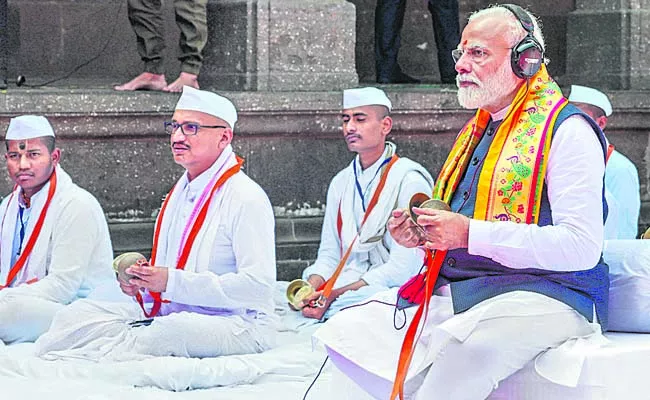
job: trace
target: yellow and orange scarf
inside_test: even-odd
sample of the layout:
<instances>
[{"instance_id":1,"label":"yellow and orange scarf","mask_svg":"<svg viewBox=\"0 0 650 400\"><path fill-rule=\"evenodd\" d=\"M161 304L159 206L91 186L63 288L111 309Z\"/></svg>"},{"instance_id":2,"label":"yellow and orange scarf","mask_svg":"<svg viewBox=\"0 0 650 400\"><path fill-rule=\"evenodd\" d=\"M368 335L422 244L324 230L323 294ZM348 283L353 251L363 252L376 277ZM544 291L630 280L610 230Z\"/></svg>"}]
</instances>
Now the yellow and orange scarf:
<instances>
[{"instance_id":1,"label":"yellow and orange scarf","mask_svg":"<svg viewBox=\"0 0 650 400\"><path fill-rule=\"evenodd\" d=\"M539 216L539 207L554 123L567 102L558 86L547 73L544 65L526 86L520 88L507 114L496 133L487 155L478 181L477 196L473 218L480 220L495 220L512 221L518 223L537 223ZM458 136L436 182L432 197L442 200L449 204L458 185L466 169L468 162L490 119L490 115L487 111L479 109L474 118L467 123Z\"/></svg>"}]
</instances>

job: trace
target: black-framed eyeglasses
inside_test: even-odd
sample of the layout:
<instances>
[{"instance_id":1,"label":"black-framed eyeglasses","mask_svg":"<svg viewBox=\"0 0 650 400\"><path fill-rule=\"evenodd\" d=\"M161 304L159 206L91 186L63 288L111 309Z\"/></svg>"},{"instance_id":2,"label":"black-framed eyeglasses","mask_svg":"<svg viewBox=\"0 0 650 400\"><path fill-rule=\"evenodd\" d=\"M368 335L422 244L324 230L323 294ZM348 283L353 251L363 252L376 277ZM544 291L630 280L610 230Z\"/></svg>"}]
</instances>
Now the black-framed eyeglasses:
<instances>
[{"instance_id":1,"label":"black-framed eyeglasses","mask_svg":"<svg viewBox=\"0 0 650 400\"><path fill-rule=\"evenodd\" d=\"M182 133L186 136L192 136L197 135L200 128L207 128L214 129L219 128L226 129L226 126L217 125L213 126L201 125L197 123L193 122L189 122L179 123L175 121L165 121L164 126L165 132L169 135L171 135L180 127Z\"/></svg>"}]
</instances>

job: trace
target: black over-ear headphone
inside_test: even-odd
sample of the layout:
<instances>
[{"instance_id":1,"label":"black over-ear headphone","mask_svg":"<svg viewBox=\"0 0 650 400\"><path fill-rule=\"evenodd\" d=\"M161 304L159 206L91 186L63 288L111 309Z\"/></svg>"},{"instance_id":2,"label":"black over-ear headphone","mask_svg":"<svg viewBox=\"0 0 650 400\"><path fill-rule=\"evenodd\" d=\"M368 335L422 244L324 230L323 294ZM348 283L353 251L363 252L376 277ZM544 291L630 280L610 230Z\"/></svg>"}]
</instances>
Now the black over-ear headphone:
<instances>
[{"instance_id":1,"label":"black over-ear headphone","mask_svg":"<svg viewBox=\"0 0 650 400\"><path fill-rule=\"evenodd\" d=\"M523 39L512 48L511 57L511 66L514 74L518 77L524 79L528 79L537 73L541 66L544 56L544 52L542 46L533 35L534 29L534 25L529 15L524 9L517 5L513 4L504 4L499 6L510 11L518 20L527 33Z\"/></svg>"}]
</instances>

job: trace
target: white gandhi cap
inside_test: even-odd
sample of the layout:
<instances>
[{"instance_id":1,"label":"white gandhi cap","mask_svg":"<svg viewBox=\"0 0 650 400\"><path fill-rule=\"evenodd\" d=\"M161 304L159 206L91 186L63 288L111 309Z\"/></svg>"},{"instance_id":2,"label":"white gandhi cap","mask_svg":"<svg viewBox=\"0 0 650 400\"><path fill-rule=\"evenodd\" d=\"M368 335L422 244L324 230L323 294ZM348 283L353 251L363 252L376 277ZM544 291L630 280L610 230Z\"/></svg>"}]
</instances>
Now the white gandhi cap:
<instances>
[{"instance_id":1,"label":"white gandhi cap","mask_svg":"<svg viewBox=\"0 0 650 400\"><path fill-rule=\"evenodd\" d=\"M232 102L228 99L213 92L196 89L189 86L184 86L182 94L176 105L176 110L199 111L214 116L223 120L230 125L231 130L237 121L237 112Z\"/></svg>"},{"instance_id":2,"label":"white gandhi cap","mask_svg":"<svg viewBox=\"0 0 650 400\"><path fill-rule=\"evenodd\" d=\"M575 102L593 105L603 110L603 111L608 118L612 113L612 106L607 96L602 92L596 89L578 85L572 85L570 95L568 100L571 102Z\"/></svg>"},{"instance_id":3,"label":"white gandhi cap","mask_svg":"<svg viewBox=\"0 0 650 400\"><path fill-rule=\"evenodd\" d=\"M374 87L366 87L362 88L347 89L343 91L343 109L347 109L372 105L378 105L387 107L390 112L392 108L392 103L382 90Z\"/></svg>"},{"instance_id":4,"label":"white gandhi cap","mask_svg":"<svg viewBox=\"0 0 650 400\"><path fill-rule=\"evenodd\" d=\"M5 140L25 140L40 137L50 136L55 137L54 131L48 120L44 116L27 115L16 117L11 119L6 133Z\"/></svg>"}]
</instances>

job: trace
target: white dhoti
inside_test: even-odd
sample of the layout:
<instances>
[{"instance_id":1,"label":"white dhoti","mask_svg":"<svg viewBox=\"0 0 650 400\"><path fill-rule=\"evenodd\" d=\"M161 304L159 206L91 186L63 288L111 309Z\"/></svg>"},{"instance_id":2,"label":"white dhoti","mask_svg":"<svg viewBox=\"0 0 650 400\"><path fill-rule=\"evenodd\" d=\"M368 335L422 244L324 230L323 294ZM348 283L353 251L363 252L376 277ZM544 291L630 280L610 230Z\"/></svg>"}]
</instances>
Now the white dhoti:
<instances>
[{"instance_id":1,"label":"white dhoti","mask_svg":"<svg viewBox=\"0 0 650 400\"><path fill-rule=\"evenodd\" d=\"M9 290L4 293L0 294L0 342L7 344L26 342L32 342L48 329L56 313L60 310L64 308L63 304L46 300L39 297L26 295L14 294Z\"/></svg>"},{"instance_id":2,"label":"white dhoti","mask_svg":"<svg viewBox=\"0 0 650 400\"><path fill-rule=\"evenodd\" d=\"M209 315L187 312L181 312L155 318L150 326L130 326L130 323L146 318L138 305L134 303L112 303L87 300L79 300L69 306L54 319L51 330L39 338L36 343L39 355L47 359L80 358L84 359L121 361L142 359L154 356L209 357L262 352L274 346L275 325L247 315Z\"/></svg>"},{"instance_id":3,"label":"white dhoti","mask_svg":"<svg viewBox=\"0 0 650 400\"><path fill-rule=\"evenodd\" d=\"M451 297L432 296L428 319L417 344L405 386L409 398L419 400L436 398L453 399L485 399L501 381L537 357L536 368L541 375L557 383L576 386L584 357L570 350L588 343L597 345L601 343L600 326L589 322L581 315L564 303L536 293L519 291L508 293L485 301L463 313L454 316ZM397 331L393 326L393 308L382 304L372 303L365 306L346 310L334 316L314 334L315 339L326 345L336 368L352 379L332 379L332 391L341 398L360 399L366 398L387 399L390 393L406 328ZM395 301L396 289L379 295L375 299L391 303ZM406 310L408 327L416 308ZM398 311L397 325L404 321Z\"/></svg>"}]
</instances>

